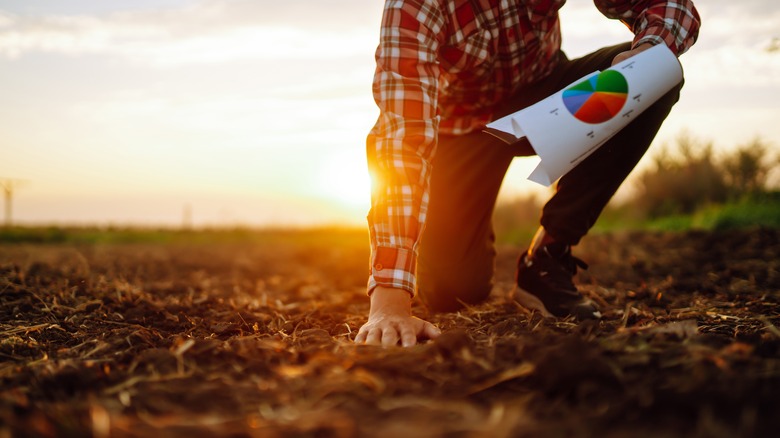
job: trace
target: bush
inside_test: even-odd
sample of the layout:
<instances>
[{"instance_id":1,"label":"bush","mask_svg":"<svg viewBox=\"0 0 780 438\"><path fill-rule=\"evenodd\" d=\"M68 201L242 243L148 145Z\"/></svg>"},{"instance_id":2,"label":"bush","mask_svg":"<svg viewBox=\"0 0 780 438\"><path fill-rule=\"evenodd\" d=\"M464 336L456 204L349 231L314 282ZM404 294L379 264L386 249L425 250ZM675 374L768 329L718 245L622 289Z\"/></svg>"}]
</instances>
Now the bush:
<instances>
[{"instance_id":1,"label":"bush","mask_svg":"<svg viewBox=\"0 0 780 438\"><path fill-rule=\"evenodd\" d=\"M770 148L767 143L758 138L719 159L714 155L712 142L698 140L683 132L676 138L677 153L670 152L667 146L662 147L661 152L654 157L654 166L639 175L637 195L632 202L640 214L647 218L654 219L677 215L688 215L712 205L720 205L730 201L740 200L743 196L766 192L767 188L768 175L779 159L770 155Z\"/></svg>"},{"instance_id":2,"label":"bush","mask_svg":"<svg viewBox=\"0 0 780 438\"><path fill-rule=\"evenodd\" d=\"M756 138L750 142L741 146L732 154L727 156L722 160L721 164L733 196L737 198L745 194L758 193L764 191L767 187L768 176L772 168L780 161L777 156L772 157L769 152L770 146L760 138Z\"/></svg>"},{"instance_id":3,"label":"bush","mask_svg":"<svg viewBox=\"0 0 780 438\"><path fill-rule=\"evenodd\" d=\"M677 139L679 157L675 157L665 145L654 159L655 167L646 171L638 177L639 188L635 204L639 211L650 218L691 213L704 203L724 202L728 196L726 185L722 172L718 169L713 155L711 142L702 143L683 133Z\"/></svg>"}]
</instances>

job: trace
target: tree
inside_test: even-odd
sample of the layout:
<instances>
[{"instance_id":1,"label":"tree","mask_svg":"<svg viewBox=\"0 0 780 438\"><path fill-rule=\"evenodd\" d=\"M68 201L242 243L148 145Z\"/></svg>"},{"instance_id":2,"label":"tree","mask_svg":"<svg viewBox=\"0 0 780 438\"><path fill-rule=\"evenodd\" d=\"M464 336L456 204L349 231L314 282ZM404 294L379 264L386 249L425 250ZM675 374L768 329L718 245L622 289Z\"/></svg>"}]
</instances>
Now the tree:
<instances>
[{"instance_id":1,"label":"tree","mask_svg":"<svg viewBox=\"0 0 780 438\"><path fill-rule=\"evenodd\" d=\"M757 136L750 142L740 146L731 154L722 159L722 166L733 196L738 197L744 194L756 193L766 189L769 172L780 161L777 156L771 157L769 153L770 148L769 144Z\"/></svg>"}]
</instances>

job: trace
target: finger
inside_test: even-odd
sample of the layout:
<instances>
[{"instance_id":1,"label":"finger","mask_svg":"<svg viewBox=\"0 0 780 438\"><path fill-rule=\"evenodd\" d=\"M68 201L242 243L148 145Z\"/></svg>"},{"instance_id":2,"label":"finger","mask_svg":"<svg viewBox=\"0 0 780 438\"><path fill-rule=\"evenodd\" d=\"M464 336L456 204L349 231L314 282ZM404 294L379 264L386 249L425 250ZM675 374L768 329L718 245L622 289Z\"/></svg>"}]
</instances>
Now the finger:
<instances>
[{"instance_id":1,"label":"finger","mask_svg":"<svg viewBox=\"0 0 780 438\"><path fill-rule=\"evenodd\" d=\"M381 329L377 328L373 328L369 330L366 340L366 344L377 345L381 344L381 339L382 333Z\"/></svg>"},{"instance_id":2,"label":"finger","mask_svg":"<svg viewBox=\"0 0 780 438\"><path fill-rule=\"evenodd\" d=\"M364 343L366 340L367 334L366 330L360 329L354 340L355 343Z\"/></svg>"},{"instance_id":3,"label":"finger","mask_svg":"<svg viewBox=\"0 0 780 438\"><path fill-rule=\"evenodd\" d=\"M398 344L399 338L397 330L393 327L389 327L384 330L382 334L382 346L394 346Z\"/></svg>"},{"instance_id":4,"label":"finger","mask_svg":"<svg viewBox=\"0 0 780 438\"><path fill-rule=\"evenodd\" d=\"M407 326L401 327L401 342L402 346L407 347L414 346L417 342L417 337L415 332L412 327Z\"/></svg>"},{"instance_id":5,"label":"finger","mask_svg":"<svg viewBox=\"0 0 780 438\"><path fill-rule=\"evenodd\" d=\"M615 65L621 62L629 57L629 55L625 52L619 54L613 58L612 65Z\"/></svg>"},{"instance_id":6,"label":"finger","mask_svg":"<svg viewBox=\"0 0 780 438\"><path fill-rule=\"evenodd\" d=\"M434 325L430 323L426 322L423 327L422 334L429 339L434 339L441 335L441 330Z\"/></svg>"}]
</instances>

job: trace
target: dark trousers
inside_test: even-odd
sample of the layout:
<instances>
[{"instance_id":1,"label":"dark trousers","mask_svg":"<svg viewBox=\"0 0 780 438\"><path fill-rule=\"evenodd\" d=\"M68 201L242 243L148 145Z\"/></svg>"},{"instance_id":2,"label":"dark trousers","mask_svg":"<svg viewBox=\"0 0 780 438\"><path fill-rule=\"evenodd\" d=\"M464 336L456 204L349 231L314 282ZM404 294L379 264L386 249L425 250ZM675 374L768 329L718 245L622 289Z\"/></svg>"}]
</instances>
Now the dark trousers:
<instances>
[{"instance_id":1,"label":"dark trousers","mask_svg":"<svg viewBox=\"0 0 780 438\"><path fill-rule=\"evenodd\" d=\"M431 177L431 194L426 226L419 246L418 269L418 294L432 311L451 311L462 307L462 303L473 304L483 301L492 289L495 254L492 215L500 186L513 157L534 154L527 142L509 146L482 131L460 136L440 135ZM581 163L558 181L556 192L542 209L541 222L546 231L558 241L574 245L587 233L617 189L645 153L664 120L679 97L680 85L667 94ZM561 89L589 73L609 68L615 55L630 48L629 43L605 48L575 60L563 58L554 73L542 80L528 86L499 106L496 112L496 119L530 105Z\"/></svg>"}]
</instances>

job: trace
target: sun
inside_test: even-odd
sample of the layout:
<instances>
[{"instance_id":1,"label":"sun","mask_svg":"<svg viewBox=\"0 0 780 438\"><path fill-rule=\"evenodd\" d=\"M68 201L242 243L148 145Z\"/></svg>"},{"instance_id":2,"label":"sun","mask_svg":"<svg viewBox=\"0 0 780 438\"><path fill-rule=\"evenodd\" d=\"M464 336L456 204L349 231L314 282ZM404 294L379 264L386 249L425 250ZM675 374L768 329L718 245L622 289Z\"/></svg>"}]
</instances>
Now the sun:
<instances>
[{"instance_id":1,"label":"sun","mask_svg":"<svg viewBox=\"0 0 780 438\"><path fill-rule=\"evenodd\" d=\"M323 161L317 180L319 186L317 191L326 198L350 209L367 208L370 203L370 180L366 164L364 152L360 151L348 151L335 154Z\"/></svg>"}]
</instances>

